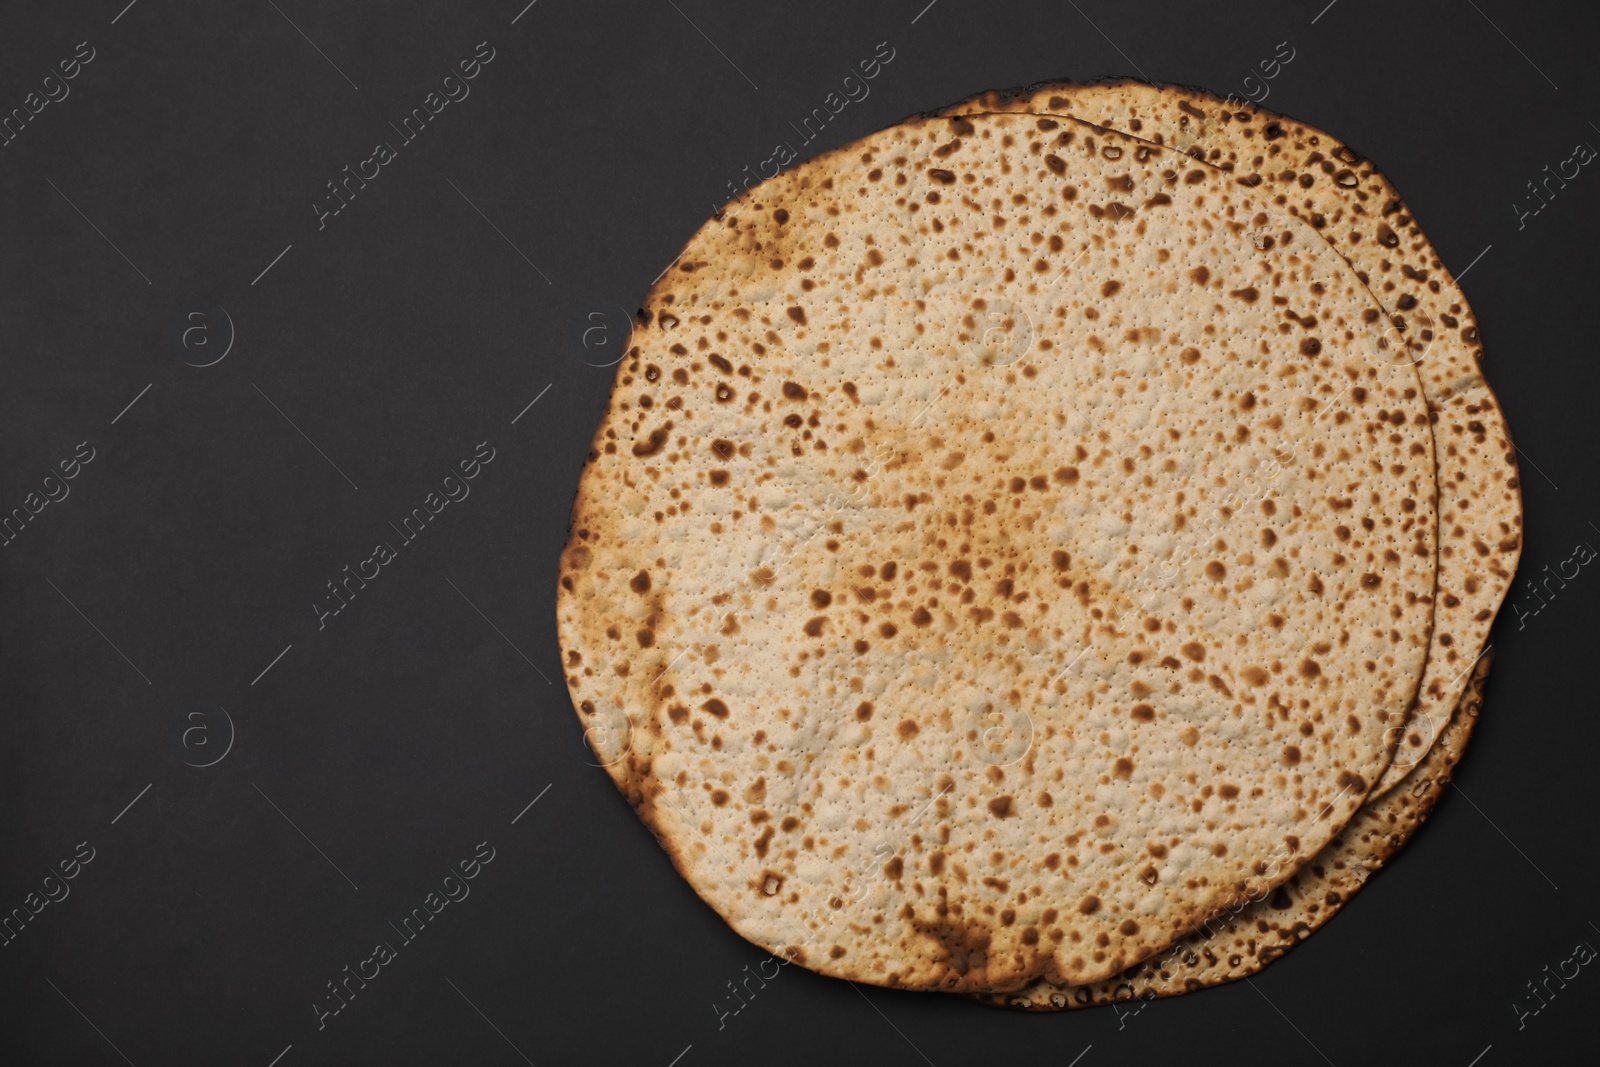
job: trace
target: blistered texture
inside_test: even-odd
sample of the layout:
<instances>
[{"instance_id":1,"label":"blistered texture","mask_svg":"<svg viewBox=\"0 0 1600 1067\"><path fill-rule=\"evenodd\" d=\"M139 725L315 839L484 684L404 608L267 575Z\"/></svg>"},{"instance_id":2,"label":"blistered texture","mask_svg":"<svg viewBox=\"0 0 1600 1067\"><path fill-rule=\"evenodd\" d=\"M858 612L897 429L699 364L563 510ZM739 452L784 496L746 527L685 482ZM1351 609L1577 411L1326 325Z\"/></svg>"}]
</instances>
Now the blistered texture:
<instances>
[{"instance_id":1,"label":"blistered texture","mask_svg":"<svg viewBox=\"0 0 1600 1067\"><path fill-rule=\"evenodd\" d=\"M1232 110L1219 98L1200 90L1120 80L1086 85L1057 83L982 95L948 109L947 113L1010 111L1069 115L1178 149L1221 168L1270 197L1275 206L1310 221L1369 285L1416 358L1434 427L1440 519L1437 603L1430 658L1416 705L1394 737L1399 748L1394 765L1374 784L1374 797L1393 787L1424 753L1451 714L1515 572L1521 549L1522 513L1515 451L1499 405L1480 371L1481 343L1467 300L1392 185L1369 161L1325 132L1249 105Z\"/></svg>"},{"instance_id":2,"label":"blistered texture","mask_svg":"<svg viewBox=\"0 0 1600 1067\"><path fill-rule=\"evenodd\" d=\"M1089 985L1055 986L1039 980L1014 993L973 995L984 1003L1027 1010L1048 1011L1154 999L1181 994L1250 976L1309 937L1344 905L1406 844L1443 794L1480 711L1483 690L1492 654L1480 657L1455 712L1421 762L1404 775L1399 786L1367 804L1339 835L1288 881L1268 895L1200 924L1175 946L1110 979Z\"/></svg>"},{"instance_id":3,"label":"blistered texture","mask_svg":"<svg viewBox=\"0 0 1600 1067\"><path fill-rule=\"evenodd\" d=\"M568 685L598 754L694 888L746 938L827 974L899 987L1005 991L1031 980L1098 981L1163 948L1217 910L1281 882L1343 827L1389 759L1385 733L1411 701L1427 649L1436 556L1432 440L1416 373L1384 339L1382 313L1353 272L1311 228L1219 171L1119 134L1033 115L908 122L769 180L704 227L647 299L581 482L557 600Z\"/></svg>"}]
</instances>

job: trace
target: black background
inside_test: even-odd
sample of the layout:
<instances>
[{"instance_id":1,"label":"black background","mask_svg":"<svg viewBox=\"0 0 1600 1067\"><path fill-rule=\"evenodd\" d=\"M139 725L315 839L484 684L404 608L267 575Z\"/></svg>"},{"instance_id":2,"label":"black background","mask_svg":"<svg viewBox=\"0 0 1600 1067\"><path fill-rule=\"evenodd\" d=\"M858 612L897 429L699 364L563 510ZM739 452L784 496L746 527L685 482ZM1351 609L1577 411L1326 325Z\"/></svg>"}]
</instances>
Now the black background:
<instances>
[{"instance_id":1,"label":"black background","mask_svg":"<svg viewBox=\"0 0 1600 1067\"><path fill-rule=\"evenodd\" d=\"M0 113L9 112L84 40L96 57L0 154L0 511L10 512L83 440L96 456L0 556L0 913L9 913L85 840L96 857L0 954L0 1055L13 1064L470 1064L955 1063L1020 1055L1039 1063L1401 1062L1488 1067L1594 1054L1600 973L1588 966L1536 1015L1525 984L1600 937L1592 797L1599 726L1591 674L1600 580L1588 567L1536 615L1500 620L1485 715L1453 786L1423 834L1332 925L1255 979L1118 1015L1108 1010L1025 1017L950 998L853 987L787 967L736 1015L727 987L764 959L693 895L587 753L561 681L553 612L554 564L589 437L608 391L620 319L739 177L885 40L895 57L803 156L989 87L1130 72L1230 92L1285 40L1295 51L1264 103L1342 136L1385 168L1470 296L1486 342L1486 366L1523 453L1526 578L1599 541L1594 272L1600 177L1588 167L1535 216L1517 218L1526 183L1600 136L1600 12L1582 2L1044 3L660 0L502 0L444 4L97 0L5 6L0 19ZM322 630L310 604L485 439L497 450L470 490ZM476 81L321 231L311 205L483 40L495 53ZM496 852L472 886L320 1031L313 1003L352 966L483 840ZM173 337L188 320L206 324L187 351Z\"/></svg>"}]
</instances>

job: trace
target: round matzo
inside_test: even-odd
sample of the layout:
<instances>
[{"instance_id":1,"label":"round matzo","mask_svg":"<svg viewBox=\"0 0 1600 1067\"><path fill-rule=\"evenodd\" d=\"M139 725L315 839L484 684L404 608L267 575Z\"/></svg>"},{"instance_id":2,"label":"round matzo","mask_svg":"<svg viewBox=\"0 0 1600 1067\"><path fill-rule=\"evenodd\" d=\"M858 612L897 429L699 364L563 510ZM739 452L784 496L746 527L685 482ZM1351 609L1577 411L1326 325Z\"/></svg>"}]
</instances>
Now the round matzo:
<instances>
[{"instance_id":1,"label":"round matzo","mask_svg":"<svg viewBox=\"0 0 1600 1067\"><path fill-rule=\"evenodd\" d=\"M696 890L745 937L827 974L900 987L1004 991L1032 980L1095 982L1161 949L1218 909L1281 882L1343 827L1389 760L1384 734L1410 704L1426 655L1435 564L1432 436L1415 369L1386 341L1382 312L1346 263L1310 228L1255 191L1173 152L1067 120L1005 115L904 123L775 177L703 227L647 300L580 485L557 603L569 688L612 774Z\"/></svg>"}]
</instances>

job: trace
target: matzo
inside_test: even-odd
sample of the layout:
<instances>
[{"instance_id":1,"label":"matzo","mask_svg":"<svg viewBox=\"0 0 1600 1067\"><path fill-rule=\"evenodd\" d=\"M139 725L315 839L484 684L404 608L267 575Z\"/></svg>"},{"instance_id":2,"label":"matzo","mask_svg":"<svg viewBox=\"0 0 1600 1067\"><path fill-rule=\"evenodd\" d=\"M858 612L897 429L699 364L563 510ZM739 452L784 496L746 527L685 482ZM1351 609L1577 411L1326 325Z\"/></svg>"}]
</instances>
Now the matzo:
<instances>
[{"instance_id":1,"label":"matzo","mask_svg":"<svg viewBox=\"0 0 1600 1067\"><path fill-rule=\"evenodd\" d=\"M1385 337L1382 313L1358 278L1314 231L1255 191L1176 153L1068 120L1002 115L909 122L818 158L764 184L701 230L647 300L580 485L557 601L568 683L584 724L628 722L596 744L612 775L696 890L746 938L828 974L898 987L1004 991L1033 980L1096 982L1159 950L1220 908L1281 882L1343 827L1389 760L1384 731L1411 702L1427 651L1436 554L1432 438L1416 372Z\"/></svg>"}]
</instances>

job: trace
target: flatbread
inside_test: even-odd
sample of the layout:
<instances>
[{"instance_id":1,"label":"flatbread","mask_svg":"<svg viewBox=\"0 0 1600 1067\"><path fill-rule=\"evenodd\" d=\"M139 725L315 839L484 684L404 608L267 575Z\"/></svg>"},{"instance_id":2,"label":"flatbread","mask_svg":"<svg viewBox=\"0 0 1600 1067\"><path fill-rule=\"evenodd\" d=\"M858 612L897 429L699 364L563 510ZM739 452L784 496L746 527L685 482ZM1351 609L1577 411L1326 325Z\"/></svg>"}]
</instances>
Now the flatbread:
<instances>
[{"instance_id":1,"label":"flatbread","mask_svg":"<svg viewBox=\"0 0 1600 1067\"><path fill-rule=\"evenodd\" d=\"M702 228L647 299L581 481L557 596L570 693L602 761L695 890L747 939L823 973L894 987L1002 991L1036 978L1094 982L1154 953L1221 908L1279 884L1344 826L1390 758L1384 732L1410 704L1425 661L1436 556L1432 438L1416 372L1383 337L1382 311L1314 229L1223 174L1137 140L1066 120L1003 115L907 122L777 176Z\"/></svg>"},{"instance_id":2,"label":"flatbread","mask_svg":"<svg viewBox=\"0 0 1600 1067\"><path fill-rule=\"evenodd\" d=\"M1001 111L1069 115L1183 150L1269 192L1280 208L1308 220L1354 267L1413 346L1434 425L1440 495L1440 553L1436 613L1429 661L1417 703L1394 736L1398 749L1393 765L1374 785L1374 798L1393 788L1422 757L1450 716L1514 575L1522 546L1522 515L1516 454L1499 404L1480 371L1481 341L1467 300L1390 182L1356 151L1321 130L1250 105L1232 105L1202 90L1117 79L1088 85L1060 82L982 94L943 110L941 114Z\"/></svg>"},{"instance_id":3,"label":"flatbread","mask_svg":"<svg viewBox=\"0 0 1600 1067\"><path fill-rule=\"evenodd\" d=\"M1091 985L1056 987L1042 981L1010 994L973 994L974 998L991 1005L1038 1011L1097 1006L1173 996L1248 977L1305 940L1330 919L1409 841L1444 793L1480 711L1492 653L1482 655L1452 717L1418 765L1403 777L1399 787L1368 803L1327 847L1274 892L1236 910L1212 917L1163 954L1135 965L1122 975Z\"/></svg>"}]
</instances>

